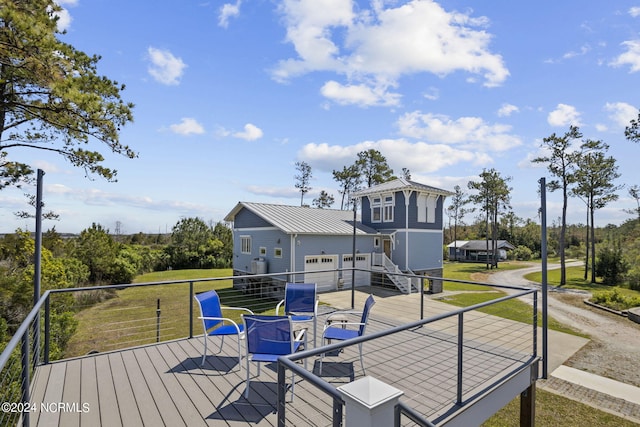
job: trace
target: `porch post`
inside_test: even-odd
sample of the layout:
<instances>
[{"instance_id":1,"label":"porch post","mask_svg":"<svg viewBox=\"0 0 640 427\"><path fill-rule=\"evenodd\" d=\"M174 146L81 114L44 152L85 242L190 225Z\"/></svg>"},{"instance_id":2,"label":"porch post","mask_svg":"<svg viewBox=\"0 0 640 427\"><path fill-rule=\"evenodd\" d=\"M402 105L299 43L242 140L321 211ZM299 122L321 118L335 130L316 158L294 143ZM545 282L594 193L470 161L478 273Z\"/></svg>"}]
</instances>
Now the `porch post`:
<instances>
[{"instance_id":1,"label":"porch post","mask_svg":"<svg viewBox=\"0 0 640 427\"><path fill-rule=\"evenodd\" d=\"M399 399L405 393L377 379L366 375L365 377L337 388L342 394L345 405L346 416L345 425L349 427L386 427L394 425L394 411Z\"/></svg>"}]
</instances>

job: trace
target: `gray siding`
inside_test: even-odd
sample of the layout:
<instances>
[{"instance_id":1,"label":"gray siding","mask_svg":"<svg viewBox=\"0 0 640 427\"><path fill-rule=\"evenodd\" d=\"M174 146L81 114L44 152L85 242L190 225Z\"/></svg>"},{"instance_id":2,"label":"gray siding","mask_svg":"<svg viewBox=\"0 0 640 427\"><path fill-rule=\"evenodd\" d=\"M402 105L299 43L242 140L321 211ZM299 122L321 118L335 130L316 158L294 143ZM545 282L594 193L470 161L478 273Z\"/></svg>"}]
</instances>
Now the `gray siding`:
<instances>
[{"instance_id":1,"label":"gray siding","mask_svg":"<svg viewBox=\"0 0 640 427\"><path fill-rule=\"evenodd\" d=\"M268 222L247 209L243 208L234 216L234 228L239 229L245 228L260 227L270 227L273 225Z\"/></svg>"},{"instance_id":2,"label":"gray siding","mask_svg":"<svg viewBox=\"0 0 640 427\"><path fill-rule=\"evenodd\" d=\"M304 257L310 255L318 255L322 254L331 255L336 255L351 254L353 251L353 236L332 236L310 235L300 235L296 237L296 245L295 249L296 255L296 260L295 269L298 271L304 271ZM356 239L356 250L362 253L370 253L374 251L373 242L375 236L358 236ZM339 257L339 263L338 267L341 267L341 257Z\"/></svg>"},{"instance_id":3,"label":"gray siding","mask_svg":"<svg viewBox=\"0 0 640 427\"><path fill-rule=\"evenodd\" d=\"M432 231L412 230L410 229L408 235L408 247L409 255L408 268L414 272L438 268L442 268L443 248L443 236L441 231ZM407 266L406 259L407 255L406 234L403 230L399 230L395 235L395 245L392 249L391 259L401 270L405 270Z\"/></svg>"},{"instance_id":4,"label":"gray siding","mask_svg":"<svg viewBox=\"0 0 640 427\"><path fill-rule=\"evenodd\" d=\"M289 270L290 262L290 237L281 231L276 229L271 229L259 230L253 229L249 230L235 229L233 235L234 239L233 260L233 268L236 270L251 272L251 263L253 259L261 257L267 261L268 268L267 272L284 272ZM251 254L245 254L241 253L241 236L250 235L252 240ZM282 258L275 258L275 252L276 247L282 249ZM266 255L261 255L259 251L261 246L266 248Z\"/></svg>"}]
</instances>

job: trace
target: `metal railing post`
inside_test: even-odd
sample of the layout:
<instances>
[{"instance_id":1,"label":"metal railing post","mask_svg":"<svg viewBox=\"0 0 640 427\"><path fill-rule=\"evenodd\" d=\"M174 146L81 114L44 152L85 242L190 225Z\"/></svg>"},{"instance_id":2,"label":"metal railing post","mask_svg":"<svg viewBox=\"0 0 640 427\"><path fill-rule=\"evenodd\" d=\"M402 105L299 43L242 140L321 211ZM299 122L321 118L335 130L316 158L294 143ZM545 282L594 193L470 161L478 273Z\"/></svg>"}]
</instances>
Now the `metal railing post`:
<instances>
[{"instance_id":1,"label":"metal railing post","mask_svg":"<svg viewBox=\"0 0 640 427\"><path fill-rule=\"evenodd\" d=\"M343 405L341 400L334 397L333 402L333 427L342 427L343 425Z\"/></svg>"},{"instance_id":2,"label":"metal railing post","mask_svg":"<svg viewBox=\"0 0 640 427\"><path fill-rule=\"evenodd\" d=\"M160 300L158 297L157 301L156 318L156 342L160 343L160 333L161 313L160 304Z\"/></svg>"},{"instance_id":3,"label":"metal railing post","mask_svg":"<svg viewBox=\"0 0 640 427\"><path fill-rule=\"evenodd\" d=\"M48 294L45 301L45 334L44 341L45 339L44 348L44 363L47 364L49 363L50 343L50 294Z\"/></svg>"},{"instance_id":4,"label":"metal railing post","mask_svg":"<svg viewBox=\"0 0 640 427\"><path fill-rule=\"evenodd\" d=\"M463 364L463 342L464 344L463 335L463 311L458 316L458 345L457 382L457 404L462 404L462 398Z\"/></svg>"},{"instance_id":5,"label":"metal railing post","mask_svg":"<svg viewBox=\"0 0 640 427\"><path fill-rule=\"evenodd\" d=\"M29 351L29 332L27 328L22 336L21 351L21 402L26 403L30 403L30 382L29 378L30 374ZM30 425L29 418L30 412L25 410L22 414L22 426L27 427Z\"/></svg>"},{"instance_id":6,"label":"metal railing post","mask_svg":"<svg viewBox=\"0 0 640 427\"><path fill-rule=\"evenodd\" d=\"M194 306L193 308L194 300L194 288L193 281L190 281L189 284L189 338L193 338L193 312Z\"/></svg>"},{"instance_id":7,"label":"metal railing post","mask_svg":"<svg viewBox=\"0 0 640 427\"><path fill-rule=\"evenodd\" d=\"M537 350L538 352L537 346L537 316L538 318L537 311L538 299L537 292L534 292L533 295L533 356L537 356Z\"/></svg>"},{"instance_id":8,"label":"metal railing post","mask_svg":"<svg viewBox=\"0 0 640 427\"><path fill-rule=\"evenodd\" d=\"M277 374L278 378L277 393L277 423L278 427L286 427L286 410L285 406L286 392L286 378L285 365L279 361L277 364Z\"/></svg>"}]
</instances>

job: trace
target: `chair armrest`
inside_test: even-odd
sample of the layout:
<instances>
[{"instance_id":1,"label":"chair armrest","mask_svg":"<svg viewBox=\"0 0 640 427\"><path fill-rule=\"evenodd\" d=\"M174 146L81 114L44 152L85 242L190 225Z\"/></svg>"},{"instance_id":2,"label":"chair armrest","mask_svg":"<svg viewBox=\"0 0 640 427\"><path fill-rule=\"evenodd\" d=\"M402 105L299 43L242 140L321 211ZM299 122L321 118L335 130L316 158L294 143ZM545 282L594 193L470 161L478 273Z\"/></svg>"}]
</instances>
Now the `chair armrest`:
<instances>
[{"instance_id":1,"label":"chair armrest","mask_svg":"<svg viewBox=\"0 0 640 427\"><path fill-rule=\"evenodd\" d=\"M329 324L325 324L323 330L324 331L329 328L332 327L337 328L341 328L345 326L360 326L365 325L365 323L357 322L339 322L341 323Z\"/></svg>"},{"instance_id":2,"label":"chair armrest","mask_svg":"<svg viewBox=\"0 0 640 427\"><path fill-rule=\"evenodd\" d=\"M300 329L302 330L298 331L298 336L297 334L294 338L295 341L302 341L302 338L305 337L306 331L305 329Z\"/></svg>"},{"instance_id":3,"label":"chair armrest","mask_svg":"<svg viewBox=\"0 0 640 427\"><path fill-rule=\"evenodd\" d=\"M229 318L219 317L207 317L199 316L198 319L205 320L212 320L227 321L234 325L238 333L239 335L240 333L240 329L237 322Z\"/></svg>"},{"instance_id":4,"label":"chair armrest","mask_svg":"<svg viewBox=\"0 0 640 427\"><path fill-rule=\"evenodd\" d=\"M282 305L282 303L283 305L285 301L284 299L280 301L277 305L275 311L275 315L279 315L279 310Z\"/></svg>"},{"instance_id":5,"label":"chair armrest","mask_svg":"<svg viewBox=\"0 0 640 427\"><path fill-rule=\"evenodd\" d=\"M254 314L253 311L247 308L237 307L222 307L222 310L229 310L244 311L248 312L253 315Z\"/></svg>"}]
</instances>

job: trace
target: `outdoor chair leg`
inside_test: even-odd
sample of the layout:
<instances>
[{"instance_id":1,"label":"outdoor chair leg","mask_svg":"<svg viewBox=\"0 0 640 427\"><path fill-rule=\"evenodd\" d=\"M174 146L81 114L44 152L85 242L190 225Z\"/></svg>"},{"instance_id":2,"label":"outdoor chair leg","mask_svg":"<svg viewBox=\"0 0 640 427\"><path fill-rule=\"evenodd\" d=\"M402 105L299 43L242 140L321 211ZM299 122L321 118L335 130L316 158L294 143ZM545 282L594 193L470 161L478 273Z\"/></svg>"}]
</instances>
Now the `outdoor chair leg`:
<instances>
[{"instance_id":1,"label":"outdoor chair leg","mask_svg":"<svg viewBox=\"0 0 640 427\"><path fill-rule=\"evenodd\" d=\"M359 344L360 360L363 371L363 375L366 375L365 367L363 359L363 347L362 349L363 344L361 343Z\"/></svg>"},{"instance_id":2,"label":"outdoor chair leg","mask_svg":"<svg viewBox=\"0 0 640 427\"><path fill-rule=\"evenodd\" d=\"M204 365L206 357L207 349L207 342L208 336L205 334L203 338L204 340L204 350L201 363L201 366Z\"/></svg>"}]
</instances>

